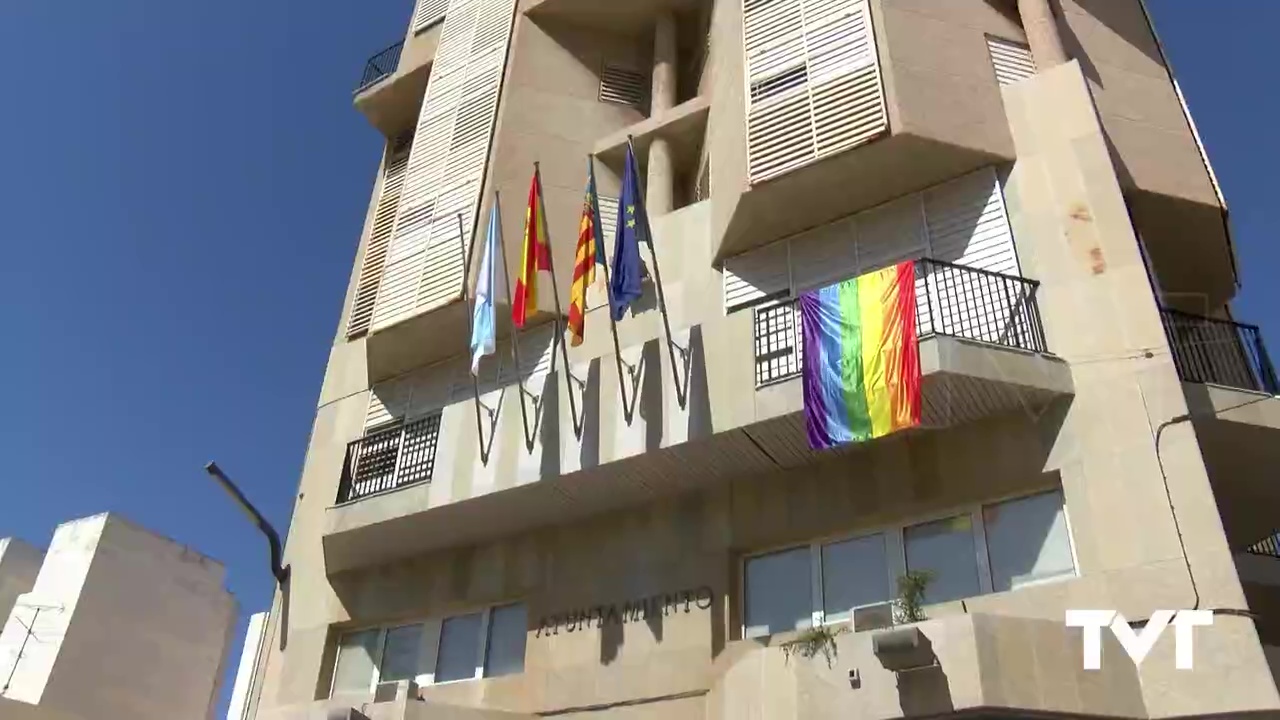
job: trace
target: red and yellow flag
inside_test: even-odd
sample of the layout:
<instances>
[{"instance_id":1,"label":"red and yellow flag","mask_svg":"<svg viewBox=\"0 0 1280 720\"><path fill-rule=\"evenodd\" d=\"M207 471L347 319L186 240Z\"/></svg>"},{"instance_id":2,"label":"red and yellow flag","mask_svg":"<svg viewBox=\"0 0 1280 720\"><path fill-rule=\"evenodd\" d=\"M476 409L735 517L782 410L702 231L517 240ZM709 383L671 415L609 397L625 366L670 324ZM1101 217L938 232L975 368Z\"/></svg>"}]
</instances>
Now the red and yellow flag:
<instances>
[{"instance_id":1,"label":"red and yellow flag","mask_svg":"<svg viewBox=\"0 0 1280 720\"><path fill-rule=\"evenodd\" d=\"M589 164L588 180L580 223L570 295L568 319L568 326L570 333L570 345L576 347L581 345L584 340L587 290L595 281L596 263L603 263L603 251L593 169Z\"/></svg>"},{"instance_id":2,"label":"red and yellow flag","mask_svg":"<svg viewBox=\"0 0 1280 720\"><path fill-rule=\"evenodd\" d=\"M526 214L520 273L517 279L512 310L514 327L523 328L530 313L537 310L537 289L538 271L551 270L550 259L550 252L539 173L536 169L531 183Z\"/></svg>"}]
</instances>

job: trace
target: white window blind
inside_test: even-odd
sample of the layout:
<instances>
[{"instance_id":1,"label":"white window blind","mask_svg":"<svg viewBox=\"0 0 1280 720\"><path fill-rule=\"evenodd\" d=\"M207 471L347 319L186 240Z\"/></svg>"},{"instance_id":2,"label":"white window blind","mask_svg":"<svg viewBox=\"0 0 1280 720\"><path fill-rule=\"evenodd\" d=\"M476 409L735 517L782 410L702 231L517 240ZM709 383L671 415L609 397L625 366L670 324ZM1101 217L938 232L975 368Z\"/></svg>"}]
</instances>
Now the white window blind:
<instances>
[{"instance_id":1,"label":"white window blind","mask_svg":"<svg viewBox=\"0 0 1280 720\"><path fill-rule=\"evenodd\" d=\"M489 151L515 8L515 0L452 0L447 10L439 46L416 131L417 142L411 150L394 228L370 328L376 331L459 298L464 280L464 245L470 245ZM459 232L458 214L462 219L462 236Z\"/></svg>"},{"instance_id":2,"label":"white window blind","mask_svg":"<svg viewBox=\"0 0 1280 720\"><path fill-rule=\"evenodd\" d=\"M999 182L993 168L987 168L785 240L726 260L723 273L725 305L728 312L757 305L771 298L790 296L906 260L925 257L1015 276L1019 273L1014 242Z\"/></svg>"},{"instance_id":3,"label":"white window blind","mask_svg":"<svg viewBox=\"0 0 1280 720\"><path fill-rule=\"evenodd\" d=\"M430 27L445 18L450 0L418 0L413 19L413 32L418 33Z\"/></svg>"},{"instance_id":4,"label":"white window blind","mask_svg":"<svg viewBox=\"0 0 1280 720\"><path fill-rule=\"evenodd\" d=\"M358 337L368 331L382 277L408 162L410 143L389 149L384 166L384 173L371 231L367 242L347 327L348 338Z\"/></svg>"},{"instance_id":5,"label":"white window blind","mask_svg":"<svg viewBox=\"0 0 1280 720\"><path fill-rule=\"evenodd\" d=\"M883 134L887 129L887 115L868 0L743 0L745 58L748 88L747 97L749 177L752 183L768 179L820 158L849 149Z\"/></svg>"},{"instance_id":6,"label":"white window blind","mask_svg":"<svg viewBox=\"0 0 1280 720\"><path fill-rule=\"evenodd\" d=\"M1037 68L1030 48L1027 44L1003 38L988 36L987 43L990 57L998 83L1003 86L1011 84L1035 75Z\"/></svg>"}]
</instances>

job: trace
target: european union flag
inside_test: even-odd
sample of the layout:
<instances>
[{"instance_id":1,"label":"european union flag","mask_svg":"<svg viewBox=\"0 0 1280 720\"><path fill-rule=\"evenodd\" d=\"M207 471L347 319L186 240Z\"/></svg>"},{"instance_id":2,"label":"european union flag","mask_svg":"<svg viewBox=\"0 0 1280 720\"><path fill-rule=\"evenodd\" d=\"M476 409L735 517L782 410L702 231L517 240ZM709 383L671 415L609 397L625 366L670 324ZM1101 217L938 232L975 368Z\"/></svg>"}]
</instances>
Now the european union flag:
<instances>
[{"instance_id":1,"label":"european union flag","mask_svg":"<svg viewBox=\"0 0 1280 720\"><path fill-rule=\"evenodd\" d=\"M615 322L621 320L630 304L642 296L642 267L639 248L641 242L650 243L649 224L639 186L639 174L632 146L628 143L615 238L615 250L611 277L610 300L612 316Z\"/></svg>"}]
</instances>

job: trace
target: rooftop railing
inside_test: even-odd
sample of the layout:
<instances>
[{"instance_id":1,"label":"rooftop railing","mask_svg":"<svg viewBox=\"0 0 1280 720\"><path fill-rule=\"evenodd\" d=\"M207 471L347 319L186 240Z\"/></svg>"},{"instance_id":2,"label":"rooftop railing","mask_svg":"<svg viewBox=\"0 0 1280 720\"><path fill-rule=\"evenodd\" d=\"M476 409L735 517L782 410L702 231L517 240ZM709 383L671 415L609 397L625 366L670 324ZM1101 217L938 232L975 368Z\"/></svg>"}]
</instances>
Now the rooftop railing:
<instances>
[{"instance_id":1,"label":"rooftop railing","mask_svg":"<svg viewBox=\"0 0 1280 720\"><path fill-rule=\"evenodd\" d=\"M404 43L400 41L388 47L369 58L366 63L356 92L360 92L394 73L398 66Z\"/></svg>"}]
</instances>

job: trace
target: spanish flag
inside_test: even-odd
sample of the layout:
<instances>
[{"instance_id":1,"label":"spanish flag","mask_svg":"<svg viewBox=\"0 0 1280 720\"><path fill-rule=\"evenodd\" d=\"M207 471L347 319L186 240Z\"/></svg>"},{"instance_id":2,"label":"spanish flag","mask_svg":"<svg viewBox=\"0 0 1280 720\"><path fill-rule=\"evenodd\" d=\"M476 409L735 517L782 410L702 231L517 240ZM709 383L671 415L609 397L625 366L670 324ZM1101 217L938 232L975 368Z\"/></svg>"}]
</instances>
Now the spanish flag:
<instances>
[{"instance_id":1,"label":"spanish flag","mask_svg":"<svg viewBox=\"0 0 1280 720\"><path fill-rule=\"evenodd\" d=\"M596 265L605 263L604 253L593 165L589 157L588 162L588 176L579 231L570 295L568 325L571 335L570 344L575 347L580 346L584 339L587 289L595 282Z\"/></svg>"},{"instance_id":2,"label":"spanish flag","mask_svg":"<svg viewBox=\"0 0 1280 720\"><path fill-rule=\"evenodd\" d=\"M520 273L517 279L512 310L514 327L523 328L530 313L537 311L537 289L538 271L551 270L549 246L539 172L536 168L530 187L526 214Z\"/></svg>"}]
</instances>

